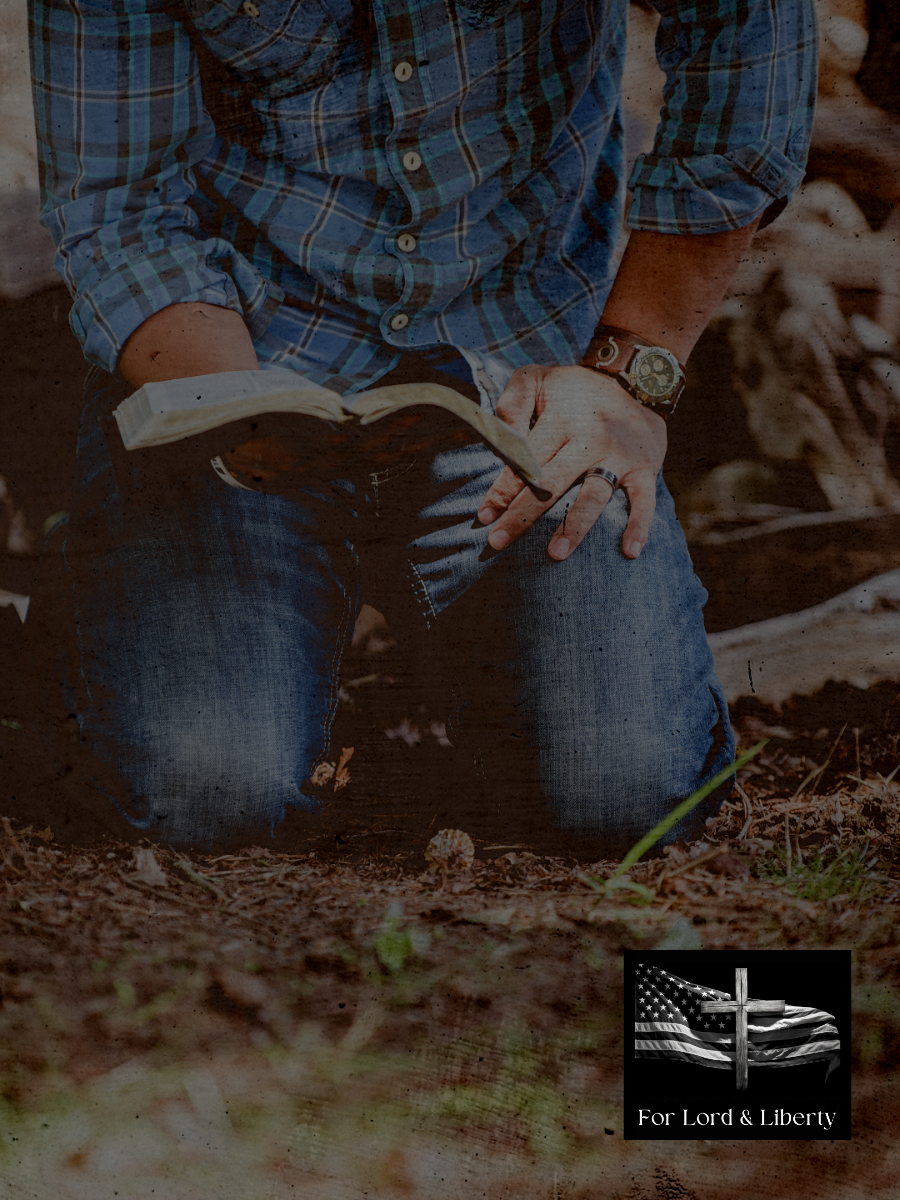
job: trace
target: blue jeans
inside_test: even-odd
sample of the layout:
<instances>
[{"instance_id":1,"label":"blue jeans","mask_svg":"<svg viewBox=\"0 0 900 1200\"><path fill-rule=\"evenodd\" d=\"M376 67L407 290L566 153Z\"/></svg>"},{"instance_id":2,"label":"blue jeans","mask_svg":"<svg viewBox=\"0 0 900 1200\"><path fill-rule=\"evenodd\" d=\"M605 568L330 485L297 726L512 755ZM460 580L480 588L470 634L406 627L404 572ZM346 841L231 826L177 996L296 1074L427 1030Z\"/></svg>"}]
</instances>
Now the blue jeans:
<instances>
[{"instance_id":1,"label":"blue jeans","mask_svg":"<svg viewBox=\"0 0 900 1200\"><path fill-rule=\"evenodd\" d=\"M79 438L76 494L64 545L77 645L66 705L75 707L85 748L99 768L93 782L129 826L173 843L206 847L275 830L292 806L314 815L321 803L308 777L328 757L342 661L363 599L385 613L393 631L447 698L451 742L472 768L466 796L446 798L458 824L477 817L507 843L522 835L520 819L599 844L611 854L622 854L681 800L733 759L734 742L703 624L704 590L696 576L663 478L650 537L638 561L620 552L628 501L620 490L572 558L557 564L545 553L549 538L574 496L572 491L509 549L494 554L474 513L502 464L483 444L465 445L373 470L349 469L345 479L307 477L291 498L232 489L209 471L149 504L115 469L101 418L111 407L109 377L96 374ZM669 832L665 842L693 835L731 789L729 785Z\"/></svg>"}]
</instances>

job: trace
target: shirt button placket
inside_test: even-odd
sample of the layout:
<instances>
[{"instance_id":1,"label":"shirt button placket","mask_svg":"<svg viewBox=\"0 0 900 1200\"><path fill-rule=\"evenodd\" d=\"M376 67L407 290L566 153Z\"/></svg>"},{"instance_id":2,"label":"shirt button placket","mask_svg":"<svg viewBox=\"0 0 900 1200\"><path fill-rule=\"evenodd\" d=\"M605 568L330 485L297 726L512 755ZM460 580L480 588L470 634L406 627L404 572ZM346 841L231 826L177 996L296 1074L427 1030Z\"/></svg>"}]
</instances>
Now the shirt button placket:
<instances>
[{"instance_id":1,"label":"shirt button placket","mask_svg":"<svg viewBox=\"0 0 900 1200\"><path fill-rule=\"evenodd\" d=\"M413 78L415 71L413 64L404 58L395 63L393 70L394 77L401 84L407 83ZM422 166L422 158L418 151L411 149L403 153L401 160L404 170L410 173L418 171ZM410 233L403 233L396 238L396 247L401 253L408 254L416 250L418 243L417 237ZM388 323L392 332L399 333L410 325L410 316L404 312L394 313ZM401 100L401 113L405 107Z\"/></svg>"}]
</instances>

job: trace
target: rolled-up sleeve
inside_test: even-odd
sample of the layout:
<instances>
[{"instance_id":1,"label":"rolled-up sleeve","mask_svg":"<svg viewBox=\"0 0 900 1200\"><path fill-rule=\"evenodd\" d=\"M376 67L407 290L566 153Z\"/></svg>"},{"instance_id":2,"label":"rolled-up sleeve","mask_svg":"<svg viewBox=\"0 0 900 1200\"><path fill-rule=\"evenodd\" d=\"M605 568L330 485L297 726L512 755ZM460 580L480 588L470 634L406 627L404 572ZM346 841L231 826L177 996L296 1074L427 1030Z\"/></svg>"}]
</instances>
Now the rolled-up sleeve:
<instances>
[{"instance_id":1,"label":"rolled-up sleeve","mask_svg":"<svg viewBox=\"0 0 900 1200\"><path fill-rule=\"evenodd\" d=\"M814 114L817 71L817 31L813 0L715 0L690 4L680 0L652 0L662 17L657 35L657 58L666 76L664 102L653 150L637 159L628 184L633 193L626 223L634 229L668 233L711 233L743 227L789 196L803 178Z\"/></svg>"},{"instance_id":2,"label":"rolled-up sleeve","mask_svg":"<svg viewBox=\"0 0 900 1200\"><path fill-rule=\"evenodd\" d=\"M70 321L88 360L112 371L127 337L152 314L176 302L200 300L242 311L240 297L226 265L235 252L227 241L203 235L190 201L196 187L193 169L215 142L215 129L203 106L196 56L184 28L168 14L163 0L30 0L32 70L42 195L41 221L50 231L57 247L56 267L75 300Z\"/></svg>"}]
</instances>

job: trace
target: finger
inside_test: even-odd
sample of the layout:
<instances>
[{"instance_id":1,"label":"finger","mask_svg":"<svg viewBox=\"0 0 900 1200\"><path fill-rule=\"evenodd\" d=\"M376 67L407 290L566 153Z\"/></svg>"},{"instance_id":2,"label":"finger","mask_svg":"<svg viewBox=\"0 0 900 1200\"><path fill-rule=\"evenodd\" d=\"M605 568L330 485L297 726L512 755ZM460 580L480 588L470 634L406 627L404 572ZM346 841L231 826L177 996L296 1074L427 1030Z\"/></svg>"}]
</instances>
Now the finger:
<instances>
[{"instance_id":1,"label":"finger","mask_svg":"<svg viewBox=\"0 0 900 1200\"><path fill-rule=\"evenodd\" d=\"M535 406L535 397L538 377L535 369L520 368L513 373L497 403L496 415L522 436L527 436Z\"/></svg>"},{"instance_id":2,"label":"finger","mask_svg":"<svg viewBox=\"0 0 900 1200\"><path fill-rule=\"evenodd\" d=\"M489 490L482 501L477 514L478 520L484 525L490 524L496 521L502 512L508 509L510 505L526 486L523 480L508 467L503 470Z\"/></svg>"},{"instance_id":3,"label":"finger","mask_svg":"<svg viewBox=\"0 0 900 1200\"><path fill-rule=\"evenodd\" d=\"M566 439L550 427L542 429L539 420L532 431L532 423L538 407L538 395L546 368L531 365L515 370L498 402L496 413L521 436L529 439L529 445L537 462L543 464L555 455ZM500 475L484 498L478 512L478 518L482 524L491 524L506 510L526 486L523 480L507 468Z\"/></svg>"},{"instance_id":4,"label":"finger","mask_svg":"<svg viewBox=\"0 0 900 1200\"><path fill-rule=\"evenodd\" d=\"M595 476L589 476L581 485L575 501L562 522L555 532L548 547L549 556L559 561L569 556L578 546L604 510L613 494L612 485L607 481Z\"/></svg>"},{"instance_id":5,"label":"finger","mask_svg":"<svg viewBox=\"0 0 900 1200\"><path fill-rule=\"evenodd\" d=\"M550 500L540 501L530 490L522 489L503 514L499 516L488 540L493 549L502 550L529 528L571 485L583 468L584 455L567 444L552 461L542 478L541 483L550 493Z\"/></svg>"},{"instance_id":6,"label":"finger","mask_svg":"<svg viewBox=\"0 0 900 1200\"><path fill-rule=\"evenodd\" d=\"M486 494L478 510L478 519L483 524L491 524L511 505L527 486L524 480L509 468L505 468ZM540 486L551 493L560 494L562 489L557 493L552 474L547 474L545 468L551 463L555 464L559 453L566 445L564 436L550 426L543 430L539 420L529 438L529 445L536 460L542 466Z\"/></svg>"},{"instance_id":7,"label":"finger","mask_svg":"<svg viewBox=\"0 0 900 1200\"><path fill-rule=\"evenodd\" d=\"M523 437L527 437L534 408L535 379L527 370L519 369L512 374L498 402L496 414ZM510 468L505 468L495 481L482 502L477 515L480 522L485 525L493 523L521 491L525 484Z\"/></svg>"},{"instance_id":8,"label":"finger","mask_svg":"<svg viewBox=\"0 0 900 1200\"><path fill-rule=\"evenodd\" d=\"M489 545L496 550L503 550L529 528L553 502L541 502L528 490L524 490L505 513L498 519L488 539Z\"/></svg>"},{"instance_id":9,"label":"finger","mask_svg":"<svg viewBox=\"0 0 900 1200\"><path fill-rule=\"evenodd\" d=\"M656 505L656 476L645 472L626 478L623 483L629 499L630 513L623 537L623 551L626 557L634 559L638 557L647 541Z\"/></svg>"}]
</instances>

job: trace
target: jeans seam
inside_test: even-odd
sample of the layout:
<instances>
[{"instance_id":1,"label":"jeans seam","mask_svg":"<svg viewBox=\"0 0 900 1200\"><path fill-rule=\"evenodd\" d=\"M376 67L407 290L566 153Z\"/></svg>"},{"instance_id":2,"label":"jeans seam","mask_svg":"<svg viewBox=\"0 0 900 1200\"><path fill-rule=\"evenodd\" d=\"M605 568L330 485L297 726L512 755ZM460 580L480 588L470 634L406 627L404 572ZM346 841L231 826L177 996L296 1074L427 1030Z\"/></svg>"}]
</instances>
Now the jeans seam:
<instances>
[{"instance_id":1,"label":"jeans seam","mask_svg":"<svg viewBox=\"0 0 900 1200\"><path fill-rule=\"evenodd\" d=\"M333 660L326 713L322 728L321 749L310 769L307 780L318 764L326 758L331 749L331 736L340 699L341 669L348 642L348 629L355 624L354 602L348 589L337 636L338 648Z\"/></svg>"},{"instance_id":2,"label":"jeans seam","mask_svg":"<svg viewBox=\"0 0 900 1200\"><path fill-rule=\"evenodd\" d=\"M411 579L413 595L421 611L428 629L432 629L432 621L437 620L438 614L434 607L426 585L418 569L412 560L408 560L412 579Z\"/></svg>"},{"instance_id":3,"label":"jeans seam","mask_svg":"<svg viewBox=\"0 0 900 1200\"><path fill-rule=\"evenodd\" d=\"M417 465L417 459L413 459L406 463L396 464L379 471L370 473L370 479L373 492L373 496L375 515L379 515L379 485L389 482L407 473Z\"/></svg>"}]
</instances>

